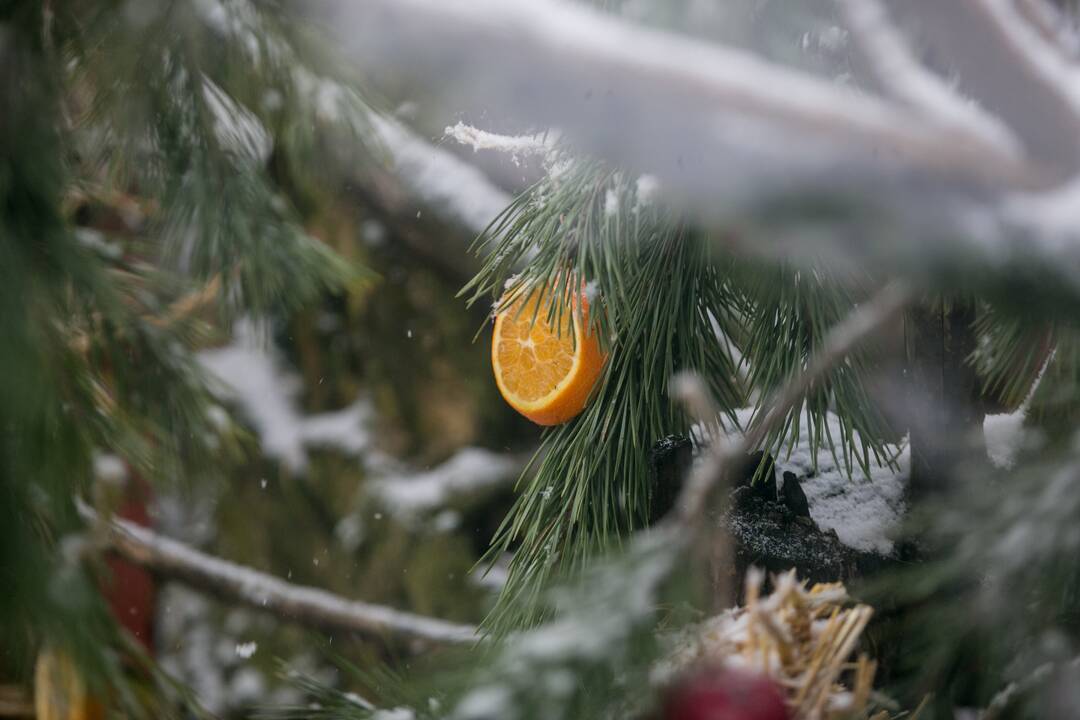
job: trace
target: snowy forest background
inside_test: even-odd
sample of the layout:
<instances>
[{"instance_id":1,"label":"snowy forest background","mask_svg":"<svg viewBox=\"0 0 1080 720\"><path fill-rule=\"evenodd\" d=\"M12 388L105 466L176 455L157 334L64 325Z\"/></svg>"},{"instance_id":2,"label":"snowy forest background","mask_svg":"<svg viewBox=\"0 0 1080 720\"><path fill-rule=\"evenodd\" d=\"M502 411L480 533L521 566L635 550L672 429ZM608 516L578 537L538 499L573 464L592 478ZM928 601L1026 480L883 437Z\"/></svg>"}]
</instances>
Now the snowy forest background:
<instances>
[{"instance_id":1,"label":"snowy forest background","mask_svg":"<svg viewBox=\"0 0 1080 720\"><path fill-rule=\"evenodd\" d=\"M42 709L42 657L72 657L79 687L108 708L105 717L697 718L671 713L667 699L684 669L771 612L786 622L814 604L782 574L848 584L835 615L857 627L825 682L807 665L787 676L791 717L1075 717L1080 655L1076 409L1080 407L1080 57L1077 8L1041 0L320 0L316 4L246 0L0 2L0 717L85 717ZM513 411L491 378L491 315L503 293L579 283L610 343L609 373L579 418L544 432ZM776 678L786 673L792 638L760 650ZM149 635L128 632L149 601Z\"/></svg>"}]
</instances>

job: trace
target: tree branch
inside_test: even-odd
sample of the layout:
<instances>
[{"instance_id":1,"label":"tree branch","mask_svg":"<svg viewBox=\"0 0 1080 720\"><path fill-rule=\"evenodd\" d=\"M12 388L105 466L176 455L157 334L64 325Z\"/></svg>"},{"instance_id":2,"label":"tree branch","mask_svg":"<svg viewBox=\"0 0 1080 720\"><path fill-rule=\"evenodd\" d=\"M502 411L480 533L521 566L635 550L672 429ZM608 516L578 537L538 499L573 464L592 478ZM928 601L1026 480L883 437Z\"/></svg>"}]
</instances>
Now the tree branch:
<instances>
[{"instance_id":1,"label":"tree branch","mask_svg":"<svg viewBox=\"0 0 1080 720\"><path fill-rule=\"evenodd\" d=\"M959 89L1005 122L1024 147L1021 160L976 133L951 127L899 103L858 93L821 78L771 63L748 53L642 27L579 5L555 0L318 0L308 5L328 23L353 61L378 78L380 73L427 91L450 112L479 107L494 117L526 118L530 127L555 127L576 150L634 171L656 174L666 200L703 224L741 220L742 232L717 234L732 251L798 262L832 261L834 267L883 266L911 279L976 278L983 286L1017 288L1054 303L1080 300L1080 231L1072 216L1077 191L1063 182L1080 169L1080 117L1072 100L1074 82L1062 59L1004 0L897 0L891 14L929 35L933 52L959 77Z\"/></svg>"},{"instance_id":2,"label":"tree branch","mask_svg":"<svg viewBox=\"0 0 1080 720\"><path fill-rule=\"evenodd\" d=\"M986 143L999 146L1001 154L1020 157L1022 150L1016 138L1000 120L983 112L975 103L962 97L939 76L929 70L915 57L900 30L890 21L887 10L880 0L838 0L859 50L882 89L898 101L924 113L945 125L981 136Z\"/></svg>"},{"instance_id":3,"label":"tree branch","mask_svg":"<svg viewBox=\"0 0 1080 720\"><path fill-rule=\"evenodd\" d=\"M943 2L939 0L892 0L890 6L896 16L910 21L937 56L943 58L958 75L962 89L1007 123L1023 143L1029 157L1054 171L1059 181L1075 176L1080 170L1080 95L1074 74L1058 49L1048 44L1009 0L975 0Z\"/></svg>"},{"instance_id":4,"label":"tree branch","mask_svg":"<svg viewBox=\"0 0 1080 720\"><path fill-rule=\"evenodd\" d=\"M392 170L407 187L416 200L469 231L473 237L484 231L488 225L512 200L512 196L496 186L483 172L444 149L435 146L395 120L373 114L370 121L380 144L387 150L393 165Z\"/></svg>"},{"instance_id":5,"label":"tree branch","mask_svg":"<svg viewBox=\"0 0 1080 720\"><path fill-rule=\"evenodd\" d=\"M704 458L691 473L667 521L689 528L697 526L712 496L733 465L745 462L746 455L760 445L776 425L803 401L808 391L864 341L887 324L914 299L915 293L906 283L895 281L886 286L867 302L859 306L829 331L817 353L812 357L804 370L796 375L762 406L770 408L760 421L739 439L731 442L716 439ZM673 392L695 415L699 415L712 404L701 378L682 377L679 382L673 384ZM699 422L707 418L698 416Z\"/></svg>"},{"instance_id":6,"label":"tree branch","mask_svg":"<svg viewBox=\"0 0 1080 720\"><path fill-rule=\"evenodd\" d=\"M478 641L477 628L413 614L386 607L343 598L321 589L292 584L271 575L206 554L130 522L115 519L103 524L104 535L109 547L127 559L153 571L224 599L277 615L291 621L328 630L342 630L372 636L389 635L424 643L449 644L466 644ZM92 509L80 503L79 514L92 523L99 523L99 517Z\"/></svg>"},{"instance_id":7,"label":"tree branch","mask_svg":"<svg viewBox=\"0 0 1080 720\"><path fill-rule=\"evenodd\" d=\"M583 150L659 176L708 208L718 198L754 196L762 183L781 188L804 182L858 190L868 181L894 183L898 174L951 179L970 186L1036 183L1034 170L981 137L944 126L895 103L851 92L825 80L776 65L744 52L643 28L588 8L554 0L508 2L501 0L320 0L316 5L354 60L370 71L392 72L462 106L490 108L492 113L526 117L532 125L558 127Z\"/></svg>"},{"instance_id":8,"label":"tree branch","mask_svg":"<svg viewBox=\"0 0 1080 720\"><path fill-rule=\"evenodd\" d=\"M1067 60L1075 61L1080 51L1078 44L1077 29L1067 15L1060 9L1047 0L1016 0L1017 10L1046 41L1057 48Z\"/></svg>"}]
</instances>

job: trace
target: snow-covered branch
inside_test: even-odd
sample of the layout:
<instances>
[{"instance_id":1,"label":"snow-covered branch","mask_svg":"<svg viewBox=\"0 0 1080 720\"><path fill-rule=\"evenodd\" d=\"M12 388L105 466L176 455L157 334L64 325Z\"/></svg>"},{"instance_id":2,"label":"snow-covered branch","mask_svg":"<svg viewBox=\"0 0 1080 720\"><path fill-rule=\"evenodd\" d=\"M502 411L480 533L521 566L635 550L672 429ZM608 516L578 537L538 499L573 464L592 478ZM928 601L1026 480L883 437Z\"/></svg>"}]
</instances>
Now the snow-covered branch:
<instances>
[{"instance_id":1,"label":"snow-covered branch","mask_svg":"<svg viewBox=\"0 0 1080 720\"><path fill-rule=\"evenodd\" d=\"M388 152L394 174L404 183L417 200L448 219L461 225L474 235L481 233L488 225L512 200L510 195L498 187L476 167L427 141L395 120L372 115L371 122L378 140Z\"/></svg>"},{"instance_id":2,"label":"snow-covered branch","mask_svg":"<svg viewBox=\"0 0 1080 720\"><path fill-rule=\"evenodd\" d=\"M371 636L390 636L423 643L464 644L477 642L477 628L413 614L382 606L343 598L321 589L293 584L268 574L206 554L133 523L114 518L106 527L109 546L123 556L153 571L224 599L277 615L290 621L325 629L359 633ZM79 510L89 521L97 521L96 513L83 505Z\"/></svg>"},{"instance_id":3,"label":"snow-covered branch","mask_svg":"<svg viewBox=\"0 0 1080 720\"><path fill-rule=\"evenodd\" d=\"M889 5L895 16L915 26L934 54L956 73L961 86L985 108L1002 119L1022 142L1029 157L1049 171L1057 181L1076 175L1080 166L1080 90L1075 73L1058 48L1049 44L1018 10L1013 0L973 0L969 2L942 2L938 0L891 0Z\"/></svg>"},{"instance_id":4,"label":"snow-covered branch","mask_svg":"<svg viewBox=\"0 0 1080 720\"><path fill-rule=\"evenodd\" d=\"M984 112L973 102L962 97L939 76L928 69L915 57L908 42L899 29L890 20L887 10L881 0L838 0L857 45L882 90L900 102L920 111L946 125L981 136L989 144L998 145L1002 153L1019 156L1021 149L1017 140L1000 120Z\"/></svg>"},{"instance_id":5,"label":"snow-covered branch","mask_svg":"<svg viewBox=\"0 0 1080 720\"><path fill-rule=\"evenodd\" d=\"M304 416L297 407L296 396L299 392L299 379L290 373L256 321L244 319L236 323L234 342L221 347L201 351L198 356L199 362L219 384L222 397L238 405L259 436L264 453L279 460L292 472L304 472L308 461L307 449L311 447L334 447L349 455L358 455L369 447L370 439L366 426L371 410L363 399L340 411Z\"/></svg>"},{"instance_id":6,"label":"snow-covered branch","mask_svg":"<svg viewBox=\"0 0 1080 720\"><path fill-rule=\"evenodd\" d=\"M960 274L992 284L1042 279L1034 290L1080 299L1080 230L1070 177L1080 176L1080 107L1075 69L1006 1L885 0L899 28L913 28L912 43L928 47L936 69L957 86L957 94L942 107L939 89L926 92L928 74L920 75L921 108L875 96L728 47L652 29L565 0L317 0L309 6L326 21L350 58L372 75L387 74L441 99L448 114L469 108L532 127L557 128L566 147L658 178L666 199L705 223L741 221L740 232L716 234L732 251L815 263L826 257L837 267L882 267L916 282ZM999 119L1022 148L970 128L972 116ZM792 208L828 209L800 216L796 224ZM982 110L959 111L965 96Z\"/></svg>"},{"instance_id":7,"label":"snow-covered branch","mask_svg":"<svg viewBox=\"0 0 1080 720\"><path fill-rule=\"evenodd\" d=\"M855 187L871 178L895 180L897 172L956 180L978 185L1031 180L1031 169L980 136L937 123L901 105L854 92L814 76L784 68L748 53L641 27L582 6L556 0L365 0L351 3L323 0L319 4L350 55L367 69L390 71L453 98L457 107L491 108L527 119L535 126L558 127L567 139L584 150L660 176L701 203L715 203L716 198L756 192L762 182L782 187L796 181Z\"/></svg>"},{"instance_id":8,"label":"snow-covered branch","mask_svg":"<svg viewBox=\"0 0 1080 720\"><path fill-rule=\"evenodd\" d=\"M438 466L422 472L393 471L371 481L371 492L394 516L409 519L443 508L455 498L479 494L499 486L509 486L518 475L525 464L524 459L475 447L466 447Z\"/></svg>"}]
</instances>

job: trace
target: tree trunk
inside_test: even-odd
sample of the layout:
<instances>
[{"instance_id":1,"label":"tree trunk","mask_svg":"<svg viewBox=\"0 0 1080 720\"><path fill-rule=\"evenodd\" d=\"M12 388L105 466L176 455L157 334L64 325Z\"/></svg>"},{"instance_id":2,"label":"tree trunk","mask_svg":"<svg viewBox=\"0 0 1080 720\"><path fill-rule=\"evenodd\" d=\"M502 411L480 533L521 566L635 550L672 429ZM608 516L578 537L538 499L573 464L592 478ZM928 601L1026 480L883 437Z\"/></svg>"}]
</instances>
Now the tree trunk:
<instances>
[{"instance_id":1,"label":"tree trunk","mask_svg":"<svg viewBox=\"0 0 1080 720\"><path fill-rule=\"evenodd\" d=\"M958 464L983 449L982 426L984 417L979 380L969 359L976 346L974 323L976 315L975 303L968 299L925 303L909 312L908 325L911 353L910 367L913 392L909 408L911 468L908 492L910 502L916 502L946 491L948 478L958 469Z\"/></svg>"}]
</instances>

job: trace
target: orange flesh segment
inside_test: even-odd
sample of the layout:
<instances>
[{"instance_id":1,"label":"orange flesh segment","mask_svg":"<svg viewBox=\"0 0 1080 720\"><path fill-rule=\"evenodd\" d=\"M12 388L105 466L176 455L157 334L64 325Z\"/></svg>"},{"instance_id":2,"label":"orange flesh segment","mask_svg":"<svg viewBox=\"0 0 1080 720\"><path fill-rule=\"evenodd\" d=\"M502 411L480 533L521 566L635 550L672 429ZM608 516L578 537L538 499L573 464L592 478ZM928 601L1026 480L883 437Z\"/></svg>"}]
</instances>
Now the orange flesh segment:
<instances>
[{"instance_id":1,"label":"orange flesh segment","mask_svg":"<svg viewBox=\"0 0 1080 720\"><path fill-rule=\"evenodd\" d=\"M503 369L502 380L506 387L516 398L529 402L534 402L552 393L571 371L574 361L574 351L571 346L570 327L568 322L562 322L562 338L558 337L547 324L543 316L532 322L536 302L532 301L520 314L513 307L508 313L502 324L498 347L499 366Z\"/></svg>"},{"instance_id":2,"label":"orange flesh segment","mask_svg":"<svg viewBox=\"0 0 1080 720\"><path fill-rule=\"evenodd\" d=\"M493 340L492 359L497 382L504 397L516 410L535 422L544 425L558 424L572 418L582 410L603 367L604 359L595 336L581 331L588 317L576 317L571 307L563 308L558 330L548 323L548 300L535 295L526 302L518 301L498 316ZM584 316L588 307L583 307Z\"/></svg>"}]
</instances>

